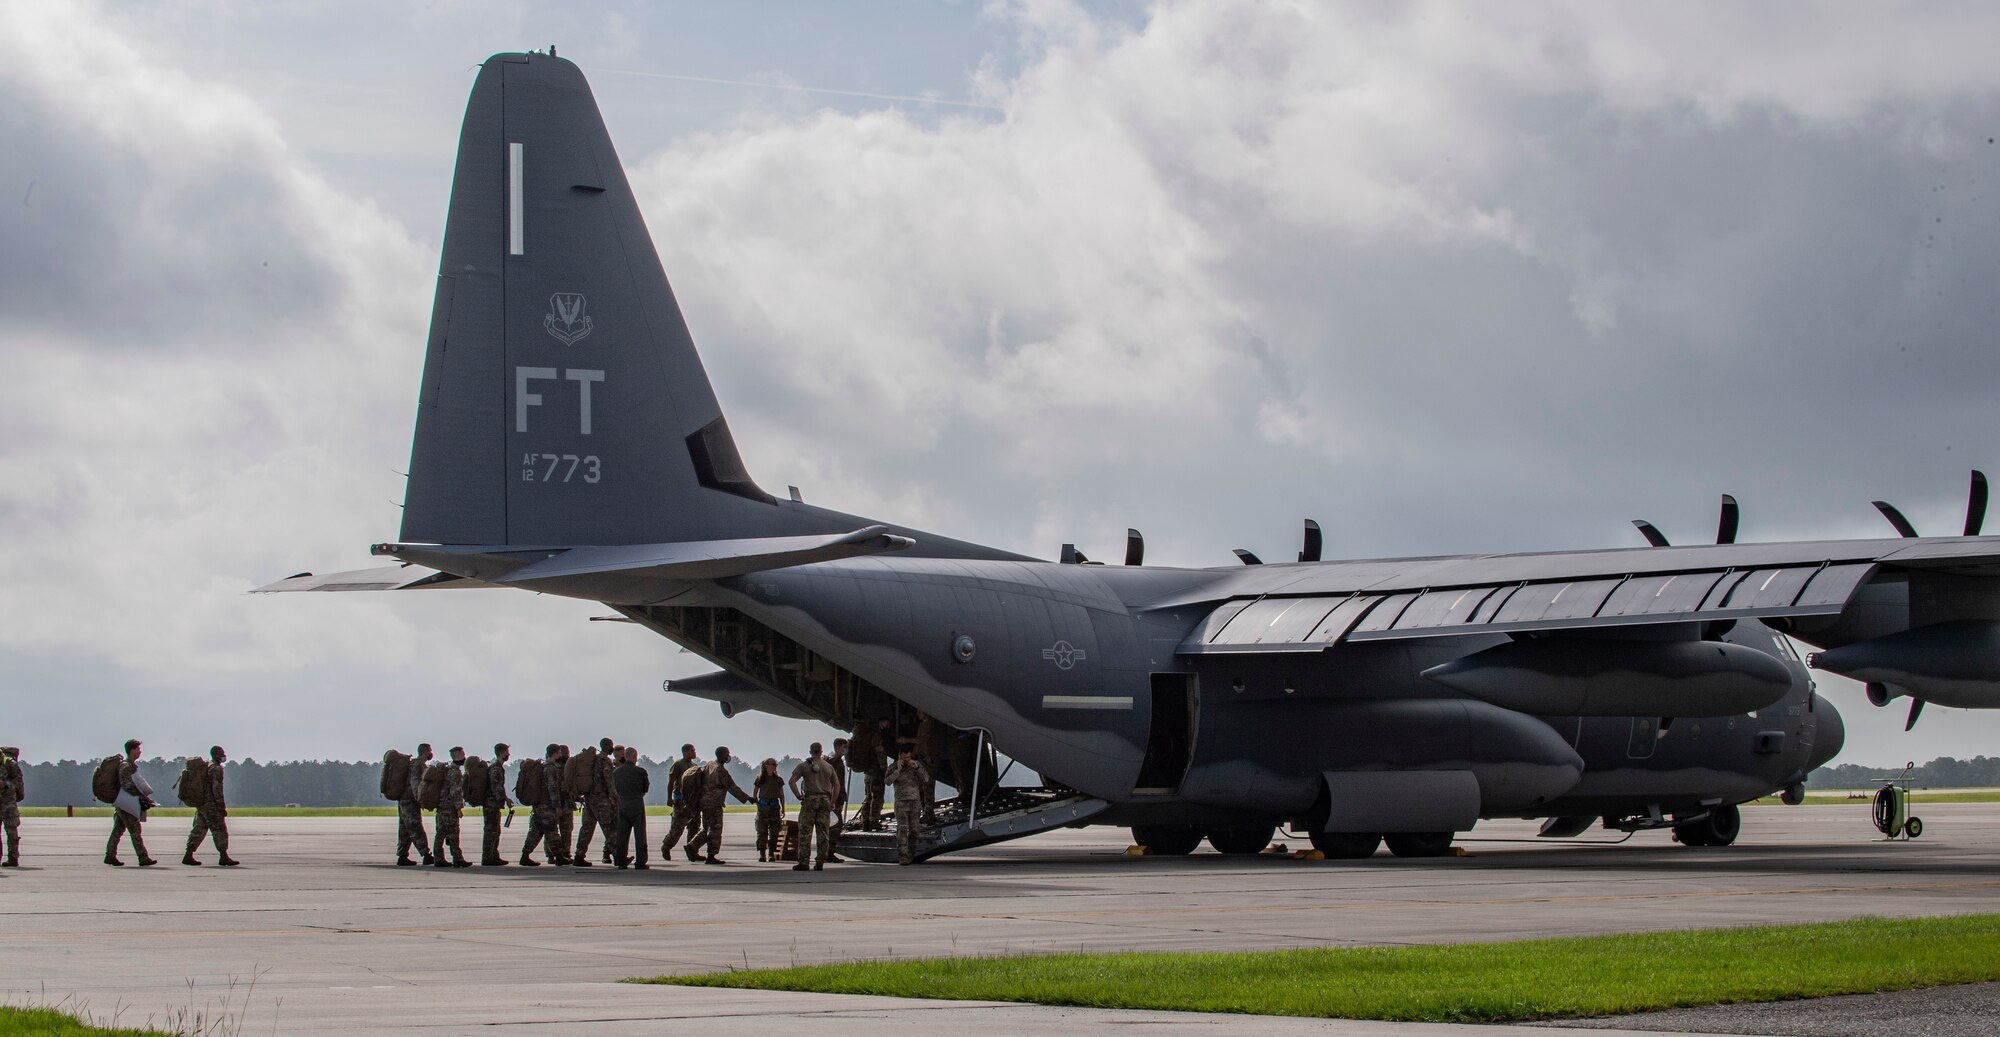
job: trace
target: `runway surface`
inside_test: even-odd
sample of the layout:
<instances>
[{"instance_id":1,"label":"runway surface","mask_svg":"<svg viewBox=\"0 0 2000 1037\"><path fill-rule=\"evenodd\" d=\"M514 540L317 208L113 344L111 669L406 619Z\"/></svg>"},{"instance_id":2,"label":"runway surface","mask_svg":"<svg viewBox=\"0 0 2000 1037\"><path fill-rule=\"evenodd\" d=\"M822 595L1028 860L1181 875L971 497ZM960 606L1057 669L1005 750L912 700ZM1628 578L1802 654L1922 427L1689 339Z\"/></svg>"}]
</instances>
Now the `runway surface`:
<instances>
[{"instance_id":1,"label":"runway surface","mask_svg":"<svg viewBox=\"0 0 2000 1037\"><path fill-rule=\"evenodd\" d=\"M713 1015L782 1025L830 1015L866 1019L868 1029L907 1032L953 1026L1054 1034L1114 1021L1140 1033L1228 1027L1231 1033L1464 1034L1485 1029L1134 1013L619 985L627 977L875 957L1083 950L1218 950L1447 942L1836 919L2000 911L2000 805L1919 805L1928 830L1917 842L1881 843L1863 805L1746 808L1743 840L1726 850L1684 849L1651 832L1617 846L1603 833L1564 843L1532 840L1533 822L1489 822L1460 840L1471 856L1423 861L1308 862L1274 858L1127 858L1122 829L1065 830L904 868L848 863L812 875L756 863L749 817L730 817L725 867L675 861L648 872L507 867L454 870L392 867L394 818L234 819L232 849L244 868L179 866L186 819L161 819L145 826L160 867L111 869L100 863L108 820L24 819L24 868L0 874L0 974L13 1004L67 1002L132 1025L178 1012L241 1013L245 1032L473 1031L543 1032L652 1033L711 1027ZM1755 1033L1787 1032L1766 1013ZM518 848L524 817L502 845Z\"/></svg>"}]
</instances>

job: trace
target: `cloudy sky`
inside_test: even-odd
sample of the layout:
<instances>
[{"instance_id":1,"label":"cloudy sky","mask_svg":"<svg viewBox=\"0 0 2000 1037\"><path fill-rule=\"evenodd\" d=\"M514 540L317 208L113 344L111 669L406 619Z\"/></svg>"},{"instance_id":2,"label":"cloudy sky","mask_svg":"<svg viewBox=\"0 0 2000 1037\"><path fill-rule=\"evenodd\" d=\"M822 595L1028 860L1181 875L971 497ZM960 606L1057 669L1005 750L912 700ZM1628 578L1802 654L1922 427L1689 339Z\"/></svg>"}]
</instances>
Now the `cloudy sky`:
<instances>
[{"instance_id":1,"label":"cloudy sky","mask_svg":"<svg viewBox=\"0 0 2000 1037\"><path fill-rule=\"evenodd\" d=\"M370 757L388 744L583 741L608 732L651 750L686 740L775 753L815 736L814 726L739 717L659 693L659 681L706 667L580 603L503 593L248 597L247 589L298 571L366 567L366 544L393 538L459 117L478 62L491 52L555 45L588 73L749 466L765 486L800 485L809 501L1048 557L1065 541L1110 558L1136 525L1160 564L1224 565L1237 545L1281 558L1312 515L1340 557L1638 545L1627 519L1647 516L1679 542L1711 537L1720 492L1744 501L1744 540L1884 534L1870 498L1897 500L1925 532L1956 532L1968 467L2000 467L2000 144L2000 11L1988 5L947 4L571 5L172 2L112 7L0 2L0 676L0 733L37 758L99 754L134 733L162 753L225 742L239 758ZM1934 710L1913 736L1844 681L1821 680L1850 723L1848 761L1879 764L2000 749L2000 716Z\"/></svg>"}]
</instances>

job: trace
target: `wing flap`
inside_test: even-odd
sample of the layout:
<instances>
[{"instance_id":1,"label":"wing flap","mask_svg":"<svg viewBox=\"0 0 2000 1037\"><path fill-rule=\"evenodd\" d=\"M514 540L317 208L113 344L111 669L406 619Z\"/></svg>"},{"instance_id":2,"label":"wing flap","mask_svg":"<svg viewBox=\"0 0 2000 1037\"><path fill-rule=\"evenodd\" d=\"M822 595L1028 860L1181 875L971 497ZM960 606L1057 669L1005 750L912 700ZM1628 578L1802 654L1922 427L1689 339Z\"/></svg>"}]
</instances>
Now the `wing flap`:
<instances>
[{"instance_id":1,"label":"wing flap","mask_svg":"<svg viewBox=\"0 0 2000 1037\"><path fill-rule=\"evenodd\" d=\"M457 576L418 565L406 564L324 574L302 573L253 589L251 593L383 591L445 588L479 588L495 586L489 583Z\"/></svg>"},{"instance_id":2,"label":"wing flap","mask_svg":"<svg viewBox=\"0 0 2000 1037\"><path fill-rule=\"evenodd\" d=\"M1224 603L1177 648L1179 654L1321 650L1334 644L1471 634L1591 628L1735 619L1838 614L1877 567L1873 564L1856 563L1775 567L1748 571L1633 576L1620 579L1550 580L1381 594L1311 595L1288 598L1271 597ZM1310 626L1300 617L1315 617Z\"/></svg>"}]
</instances>

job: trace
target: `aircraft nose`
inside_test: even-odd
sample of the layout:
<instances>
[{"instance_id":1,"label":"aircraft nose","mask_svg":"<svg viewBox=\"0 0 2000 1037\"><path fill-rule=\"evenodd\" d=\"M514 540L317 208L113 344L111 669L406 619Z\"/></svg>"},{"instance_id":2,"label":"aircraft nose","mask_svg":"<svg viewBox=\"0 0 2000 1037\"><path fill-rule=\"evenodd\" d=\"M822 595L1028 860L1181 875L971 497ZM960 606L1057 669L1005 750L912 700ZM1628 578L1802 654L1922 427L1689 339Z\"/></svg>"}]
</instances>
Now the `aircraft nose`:
<instances>
[{"instance_id":1,"label":"aircraft nose","mask_svg":"<svg viewBox=\"0 0 2000 1037\"><path fill-rule=\"evenodd\" d=\"M1808 773L1831 761L1844 746L1845 730L1844 722L1837 708L1826 697L1817 697L1812 715L1816 726L1813 748L1809 754Z\"/></svg>"}]
</instances>

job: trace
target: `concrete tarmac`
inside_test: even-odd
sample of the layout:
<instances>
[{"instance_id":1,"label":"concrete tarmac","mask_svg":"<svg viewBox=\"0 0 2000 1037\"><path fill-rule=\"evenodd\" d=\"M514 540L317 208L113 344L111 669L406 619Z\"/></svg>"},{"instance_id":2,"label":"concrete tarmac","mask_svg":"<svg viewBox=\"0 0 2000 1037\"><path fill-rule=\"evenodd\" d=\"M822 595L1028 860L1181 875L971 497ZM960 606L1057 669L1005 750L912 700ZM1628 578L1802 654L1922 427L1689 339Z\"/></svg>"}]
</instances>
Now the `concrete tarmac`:
<instances>
[{"instance_id":1,"label":"concrete tarmac","mask_svg":"<svg viewBox=\"0 0 2000 1037\"><path fill-rule=\"evenodd\" d=\"M1726 850L1680 848L1663 833L1535 841L1533 822L1487 822L1461 839L1467 858L1322 862L1230 857L1128 858L1122 829L1065 830L904 867L846 863L810 875L756 861L748 816L730 816L725 867L654 860L654 870L393 867L394 818L239 818L231 823L237 869L178 865L188 821L162 818L145 826L158 868L110 868L100 863L108 820L24 819L25 867L0 874L0 982L12 1004L64 1004L131 1025L200 1013L239 1019L243 1032L481 1031L639 1033L711 1029L717 1016L782 1026L834 1017L897 1033L960 1027L1052 1034L1114 1023L1141 1033L1190 1031L1421 1035L1490 1032L1492 1028L1119 1012L617 984L621 978L864 958L1070 950L1222 950L1468 941L1837 919L2000 911L2000 804L1921 805L1928 830L1918 842L1879 842L1863 805L1746 808L1743 840ZM520 817L502 844L518 851L526 817Z\"/></svg>"}]
</instances>

